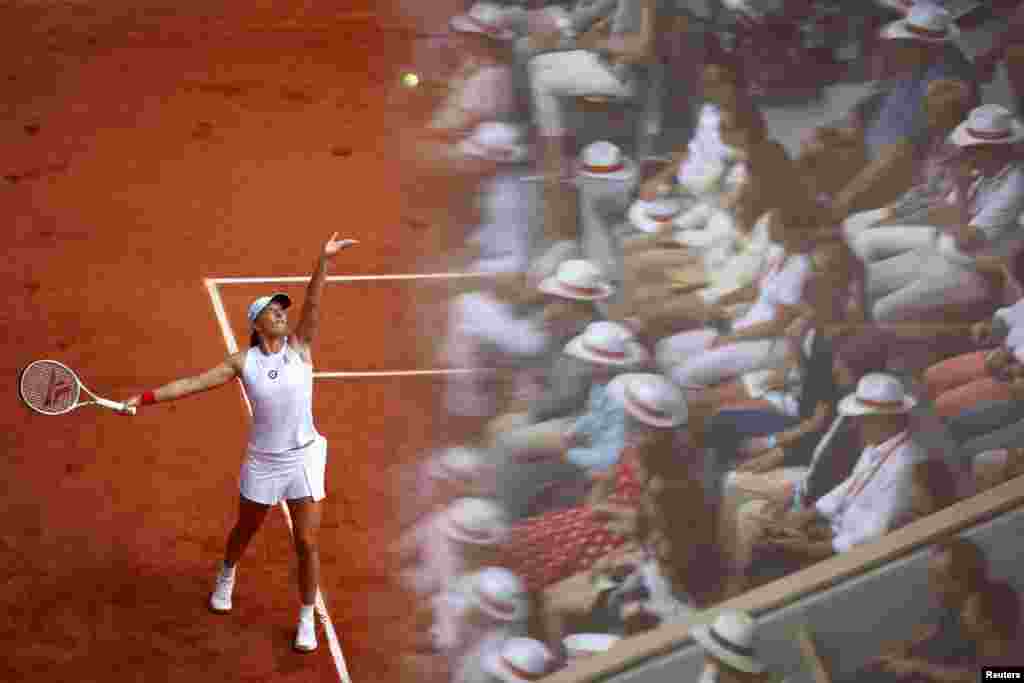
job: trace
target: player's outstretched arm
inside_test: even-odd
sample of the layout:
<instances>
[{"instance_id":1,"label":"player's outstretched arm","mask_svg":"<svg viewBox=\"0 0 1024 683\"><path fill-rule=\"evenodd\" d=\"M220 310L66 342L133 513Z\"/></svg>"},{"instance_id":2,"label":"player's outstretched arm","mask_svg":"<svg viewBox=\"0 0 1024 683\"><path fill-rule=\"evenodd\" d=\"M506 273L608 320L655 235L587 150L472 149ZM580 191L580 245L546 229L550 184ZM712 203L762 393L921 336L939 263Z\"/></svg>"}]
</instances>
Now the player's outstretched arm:
<instances>
[{"instance_id":1,"label":"player's outstretched arm","mask_svg":"<svg viewBox=\"0 0 1024 683\"><path fill-rule=\"evenodd\" d=\"M217 366L201 374L177 380L164 385L156 389L134 396L126 401L127 406L147 405L176 400L194 394L209 390L225 384L241 375L244 352L240 352L233 355Z\"/></svg>"},{"instance_id":2,"label":"player's outstretched arm","mask_svg":"<svg viewBox=\"0 0 1024 683\"><path fill-rule=\"evenodd\" d=\"M328 262L338 253L344 249L358 244L357 240L347 239L337 240L338 235L336 231L324 246L309 284L298 324L295 330L295 337L301 343L307 346L311 345L318 332L319 324L320 303L327 275Z\"/></svg>"}]
</instances>

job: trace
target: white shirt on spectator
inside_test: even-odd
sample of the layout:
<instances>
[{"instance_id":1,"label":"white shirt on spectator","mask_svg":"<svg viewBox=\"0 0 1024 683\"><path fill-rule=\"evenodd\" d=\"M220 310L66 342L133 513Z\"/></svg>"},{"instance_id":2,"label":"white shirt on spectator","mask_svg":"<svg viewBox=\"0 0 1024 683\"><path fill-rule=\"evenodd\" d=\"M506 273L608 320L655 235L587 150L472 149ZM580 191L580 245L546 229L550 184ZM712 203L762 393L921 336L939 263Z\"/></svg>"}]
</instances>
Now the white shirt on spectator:
<instances>
[{"instance_id":1,"label":"white shirt on spectator","mask_svg":"<svg viewBox=\"0 0 1024 683\"><path fill-rule=\"evenodd\" d=\"M768 266L760 282L758 298L747 312L733 322L733 329L740 329L775 319L779 305L796 305L802 301L805 284L812 271L812 260L807 254L798 254L787 256L781 246L775 246L768 254Z\"/></svg>"},{"instance_id":2,"label":"white shirt on spectator","mask_svg":"<svg viewBox=\"0 0 1024 683\"><path fill-rule=\"evenodd\" d=\"M710 286L697 292L705 303L714 303L725 294L750 284L763 269L765 262L774 245L770 240L770 214L766 213L756 222L749 238L735 233L731 242L728 255L724 263L710 271L708 275Z\"/></svg>"},{"instance_id":3,"label":"white shirt on spectator","mask_svg":"<svg viewBox=\"0 0 1024 683\"><path fill-rule=\"evenodd\" d=\"M816 502L818 514L830 521L833 534L832 546L837 553L845 552L860 544L877 539L893 528L894 522L906 515L910 510L912 465L926 458L925 452L904 431L879 445L866 447L848 478ZM866 479L860 491L850 490ZM885 461L878 465L883 456Z\"/></svg>"},{"instance_id":4,"label":"white shirt on spectator","mask_svg":"<svg viewBox=\"0 0 1024 683\"><path fill-rule=\"evenodd\" d=\"M733 150L722 142L720 135L721 114L717 106L709 103L703 105L700 111L695 132L689 143L687 157L680 163L677 173L677 182L691 193L699 197L713 190L722 177L735 154ZM743 180L742 171L729 171L728 182L739 182Z\"/></svg>"},{"instance_id":5,"label":"white shirt on spectator","mask_svg":"<svg viewBox=\"0 0 1024 683\"><path fill-rule=\"evenodd\" d=\"M994 317L999 318L1006 326L1012 330L1016 326L1024 324L1024 298L1009 306L1000 308L995 312Z\"/></svg>"},{"instance_id":6,"label":"white shirt on spectator","mask_svg":"<svg viewBox=\"0 0 1024 683\"><path fill-rule=\"evenodd\" d=\"M977 229L985 236L986 242L983 246L966 254L957 248L951 235L943 234L939 239L939 250L955 262L967 262L974 256L1008 257L1014 249L1018 247L1024 237L1019 221L1024 211L1024 163L1015 161L1008 164L997 174L991 177L981 176L972 183L968 191L969 226ZM958 201L955 189L948 197L948 203L953 206Z\"/></svg>"}]
</instances>

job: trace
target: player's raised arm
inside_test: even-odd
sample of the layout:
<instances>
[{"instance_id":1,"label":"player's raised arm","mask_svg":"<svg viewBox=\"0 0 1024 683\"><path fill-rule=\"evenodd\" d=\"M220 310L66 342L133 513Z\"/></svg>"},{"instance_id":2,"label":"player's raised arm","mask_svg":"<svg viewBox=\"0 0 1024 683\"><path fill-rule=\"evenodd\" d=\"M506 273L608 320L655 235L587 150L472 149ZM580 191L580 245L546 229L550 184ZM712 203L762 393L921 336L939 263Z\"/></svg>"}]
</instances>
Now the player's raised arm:
<instances>
[{"instance_id":1,"label":"player's raised arm","mask_svg":"<svg viewBox=\"0 0 1024 683\"><path fill-rule=\"evenodd\" d=\"M224 362L201 374L173 381L158 388L133 397L126 401L127 406L147 405L175 400L197 393L212 389L227 383L241 374L244 351L228 357Z\"/></svg>"},{"instance_id":2,"label":"player's raised arm","mask_svg":"<svg viewBox=\"0 0 1024 683\"><path fill-rule=\"evenodd\" d=\"M319 320L320 302L326 280L328 263L340 251L354 245L359 244L357 240L347 239L337 240L338 235L336 231L326 243L318 259L316 267L308 286L299 321L294 333L297 340L308 347L312 343L319 329Z\"/></svg>"}]
</instances>

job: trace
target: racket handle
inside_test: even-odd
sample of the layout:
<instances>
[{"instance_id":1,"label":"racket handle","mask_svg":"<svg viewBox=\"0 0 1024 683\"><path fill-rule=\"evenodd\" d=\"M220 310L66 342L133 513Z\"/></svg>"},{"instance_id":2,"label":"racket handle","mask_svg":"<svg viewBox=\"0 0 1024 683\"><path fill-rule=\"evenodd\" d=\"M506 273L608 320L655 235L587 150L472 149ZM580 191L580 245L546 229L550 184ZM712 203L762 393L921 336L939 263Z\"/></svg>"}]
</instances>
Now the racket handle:
<instances>
[{"instance_id":1,"label":"racket handle","mask_svg":"<svg viewBox=\"0 0 1024 683\"><path fill-rule=\"evenodd\" d=\"M108 400L101 398L96 398L97 404L120 413L125 413L129 415L136 415L136 407L132 406L130 407L123 403Z\"/></svg>"}]
</instances>

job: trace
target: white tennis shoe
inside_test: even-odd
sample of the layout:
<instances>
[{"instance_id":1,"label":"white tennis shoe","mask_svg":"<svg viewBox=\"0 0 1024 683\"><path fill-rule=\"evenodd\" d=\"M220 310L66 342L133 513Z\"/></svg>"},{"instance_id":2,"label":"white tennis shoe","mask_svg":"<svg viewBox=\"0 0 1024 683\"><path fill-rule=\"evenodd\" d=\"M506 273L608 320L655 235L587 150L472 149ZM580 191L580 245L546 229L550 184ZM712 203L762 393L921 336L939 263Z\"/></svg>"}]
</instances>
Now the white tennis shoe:
<instances>
[{"instance_id":1,"label":"white tennis shoe","mask_svg":"<svg viewBox=\"0 0 1024 683\"><path fill-rule=\"evenodd\" d=\"M235 578L235 570L229 571L222 567L219 571L214 589L210 597L209 604L211 611L220 614L225 614L230 612L232 608L232 596Z\"/></svg>"},{"instance_id":2,"label":"white tennis shoe","mask_svg":"<svg viewBox=\"0 0 1024 683\"><path fill-rule=\"evenodd\" d=\"M293 648L300 652L311 652L316 650L318 646L316 634L316 623L314 617L311 615L307 617L300 616Z\"/></svg>"}]
</instances>

